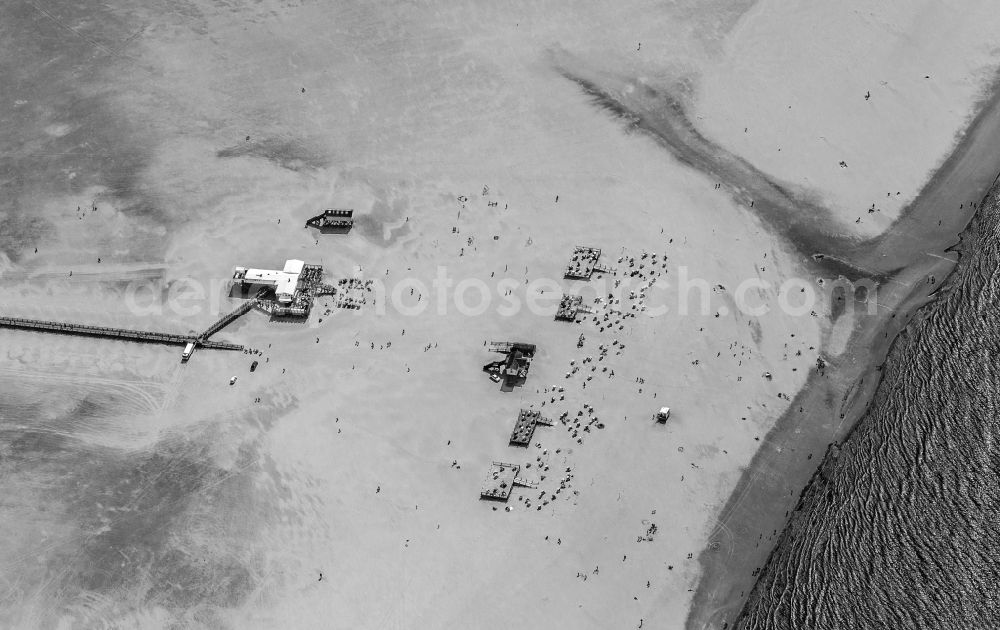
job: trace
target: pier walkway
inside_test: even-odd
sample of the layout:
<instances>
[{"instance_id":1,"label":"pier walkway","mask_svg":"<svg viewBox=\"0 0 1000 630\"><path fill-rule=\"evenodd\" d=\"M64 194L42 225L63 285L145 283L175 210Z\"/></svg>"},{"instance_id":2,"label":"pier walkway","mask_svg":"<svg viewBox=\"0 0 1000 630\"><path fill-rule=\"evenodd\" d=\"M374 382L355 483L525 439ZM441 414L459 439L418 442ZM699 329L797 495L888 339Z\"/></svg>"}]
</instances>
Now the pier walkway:
<instances>
[{"instance_id":1,"label":"pier walkway","mask_svg":"<svg viewBox=\"0 0 1000 630\"><path fill-rule=\"evenodd\" d=\"M148 331L144 331L40 320L10 317L0 317L0 328L9 328L50 332L98 337L106 337L128 341L182 345L193 342L203 348L225 350L243 350L245 346L228 343L196 339L192 336Z\"/></svg>"}]
</instances>

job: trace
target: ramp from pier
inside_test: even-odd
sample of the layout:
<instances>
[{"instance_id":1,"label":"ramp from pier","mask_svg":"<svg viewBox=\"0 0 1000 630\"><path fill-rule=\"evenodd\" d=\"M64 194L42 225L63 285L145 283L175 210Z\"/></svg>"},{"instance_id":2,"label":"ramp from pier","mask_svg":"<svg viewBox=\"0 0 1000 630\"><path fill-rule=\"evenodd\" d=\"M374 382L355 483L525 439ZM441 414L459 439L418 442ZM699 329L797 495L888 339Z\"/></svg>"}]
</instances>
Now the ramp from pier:
<instances>
[{"instance_id":1,"label":"ramp from pier","mask_svg":"<svg viewBox=\"0 0 1000 630\"><path fill-rule=\"evenodd\" d=\"M223 316L198 336L198 341L204 345L209 337L254 308L260 301L260 296L246 301L234 310Z\"/></svg>"}]
</instances>

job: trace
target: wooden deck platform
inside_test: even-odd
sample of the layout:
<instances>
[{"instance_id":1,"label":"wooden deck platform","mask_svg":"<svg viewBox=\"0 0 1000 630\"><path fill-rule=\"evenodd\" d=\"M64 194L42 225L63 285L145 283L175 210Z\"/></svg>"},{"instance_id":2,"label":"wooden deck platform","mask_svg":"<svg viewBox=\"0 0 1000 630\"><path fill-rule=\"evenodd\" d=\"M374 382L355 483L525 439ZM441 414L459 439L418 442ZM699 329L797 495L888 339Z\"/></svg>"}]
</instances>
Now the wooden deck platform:
<instances>
[{"instance_id":1,"label":"wooden deck platform","mask_svg":"<svg viewBox=\"0 0 1000 630\"><path fill-rule=\"evenodd\" d=\"M575 321L581 312L583 299L582 296L577 296L564 294L561 299L555 317L556 320L567 321Z\"/></svg>"},{"instance_id":2,"label":"wooden deck platform","mask_svg":"<svg viewBox=\"0 0 1000 630\"><path fill-rule=\"evenodd\" d=\"M601 250L597 248L582 246L576 246L571 259L564 272L564 277L568 279L589 280L595 271L602 272L607 271L606 267L598 267L598 261L601 255Z\"/></svg>"},{"instance_id":3,"label":"wooden deck platform","mask_svg":"<svg viewBox=\"0 0 1000 630\"><path fill-rule=\"evenodd\" d=\"M521 467L518 465L493 461L487 473L480 495L481 499L504 501L508 500Z\"/></svg>"},{"instance_id":4,"label":"wooden deck platform","mask_svg":"<svg viewBox=\"0 0 1000 630\"><path fill-rule=\"evenodd\" d=\"M353 209L326 209L322 213L307 220L306 227L312 227L320 229L322 231L346 231L350 230L354 223L353 214Z\"/></svg>"},{"instance_id":5,"label":"wooden deck platform","mask_svg":"<svg viewBox=\"0 0 1000 630\"><path fill-rule=\"evenodd\" d=\"M542 424L550 427L554 422L549 419L541 416L540 412L525 409L521 409L510 438L509 444L515 446L528 446L530 442L537 424Z\"/></svg>"}]
</instances>

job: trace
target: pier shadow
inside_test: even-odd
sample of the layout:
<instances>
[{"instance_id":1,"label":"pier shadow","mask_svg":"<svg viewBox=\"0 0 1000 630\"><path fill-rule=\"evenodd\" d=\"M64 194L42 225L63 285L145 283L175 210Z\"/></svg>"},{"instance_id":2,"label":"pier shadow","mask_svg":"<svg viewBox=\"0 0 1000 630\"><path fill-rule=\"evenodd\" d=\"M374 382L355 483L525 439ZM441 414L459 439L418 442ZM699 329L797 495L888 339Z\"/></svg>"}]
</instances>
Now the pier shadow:
<instances>
[{"instance_id":1,"label":"pier shadow","mask_svg":"<svg viewBox=\"0 0 1000 630\"><path fill-rule=\"evenodd\" d=\"M246 286L241 286L237 283L234 282L230 287L226 297L233 299L241 299L245 300L252 299L257 296L257 292L261 289L258 287L248 285ZM274 295L273 291L270 291L262 297L265 299L270 300L274 299Z\"/></svg>"},{"instance_id":2,"label":"pier shadow","mask_svg":"<svg viewBox=\"0 0 1000 630\"><path fill-rule=\"evenodd\" d=\"M285 324L296 324L303 325L307 323L309 318L307 317L302 317L286 315L277 315L269 314L269 321L271 322Z\"/></svg>"},{"instance_id":3,"label":"pier shadow","mask_svg":"<svg viewBox=\"0 0 1000 630\"><path fill-rule=\"evenodd\" d=\"M338 234L347 234L351 232L354 226L319 227L311 226L307 225L306 228L314 230L323 235Z\"/></svg>"}]
</instances>

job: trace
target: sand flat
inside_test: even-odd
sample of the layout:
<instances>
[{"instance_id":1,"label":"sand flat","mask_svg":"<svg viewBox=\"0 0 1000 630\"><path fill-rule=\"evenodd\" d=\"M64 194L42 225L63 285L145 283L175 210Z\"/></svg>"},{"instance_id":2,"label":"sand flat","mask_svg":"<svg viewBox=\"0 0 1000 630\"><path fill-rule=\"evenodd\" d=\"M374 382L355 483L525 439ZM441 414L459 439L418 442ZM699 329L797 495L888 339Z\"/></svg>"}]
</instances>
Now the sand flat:
<instances>
[{"instance_id":1,"label":"sand flat","mask_svg":"<svg viewBox=\"0 0 1000 630\"><path fill-rule=\"evenodd\" d=\"M736 183L698 170L566 79L552 60L572 57L577 68L625 90L651 85L671 96L704 137L826 208L848 238L871 236L887 226L949 151L995 66L983 28L934 69L948 80L921 98L914 78L863 125L834 99L804 100L793 121L778 117L764 86L809 76L830 91L854 86L842 73L823 83L810 66L780 64L785 49L762 47L804 24L825 24L826 9L780 11L773 5L635 3L627 7L432 3L427 6L262 2L248 7L199 2L172 8L140 4L94 16L68 5L15 13L27 33L41 32L47 66L25 51L18 78L5 164L22 176L4 180L1 290L8 314L180 332L199 331L240 302L227 294L233 265L279 268L288 257L323 264L330 279L358 276L385 285L387 301L327 314L324 299L305 323L272 322L252 312L217 336L262 352L261 356L203 351L181 366L178 349L0 331L4 475L14 490L0 517L14 526L0 553L6 575L1 619L13 628L87 624L361 628L682 626L699 578L701 552L728 554L738 543L720 512L769 431L790 406L820 356L843 349L820 301L815 316L778 309L780 283L820 273L812 260L753 211ZM551 305L565 286L561 272L575 244L602 247L609 288L646 251L659 257L648 307L668 307L662 316L639 311L619 324L565 324L523 306L529 298ZM872 53L872 68L906 74L920 65L909 55L932 26L916 9L897 7L904 34L887 19L837 22L835 31L897 38ZM527 383L505 393L482 372L489 340L520 340L539 345ZM567 426L538 427L527 450L506 444L519 408L575 418L587 403L605 426L573 437ZM509 510L478 498L482 477L491 460L533 465L521 472L540 487L515 490ZM302 224L322 207L354 207L358 224L348 235L320 235ZM876 219L853 225L854 208L890 180L902 193ZM850 167L828 164L809 124L827 118ZM705 280L709 307L683 312L682 278ZM734 291L749 278L768 285L748 292L751 304L771 307L762 317L737 312ZM473 305L479 281L491 292L482 314L456 307L453 290L464 282ZM935 13L957 30L988 15ZM732 123L745 117L767 131L745 141ZM442 269L454 281L443 298L432 284ZM857 160L897 153L910 157L854 167ZM674 410L666 426L651 421L663 404ZM779 160L767 152L776 141L789 148ZM573 480L552 499L567 466ZM936 134L914 134L932 116Z\"/></svg>"}]
</instances>

